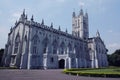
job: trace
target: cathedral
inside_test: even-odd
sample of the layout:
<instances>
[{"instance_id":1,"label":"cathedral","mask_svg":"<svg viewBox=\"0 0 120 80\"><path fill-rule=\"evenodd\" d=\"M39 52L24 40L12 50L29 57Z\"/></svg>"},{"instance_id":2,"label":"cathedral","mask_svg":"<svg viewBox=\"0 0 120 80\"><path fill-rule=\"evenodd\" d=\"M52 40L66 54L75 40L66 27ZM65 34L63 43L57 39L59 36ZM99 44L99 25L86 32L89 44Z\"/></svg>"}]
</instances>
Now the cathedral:
<instances>
[{"instance_id":1,"label":"cathedral","mask_svg":"<svg viewBox=\"0 0 120 80\"><path fill-rule=\"evenodd\" d=\"M51 69L78 68L95 68L106 67L108 66L107 57L107 50L105 45L102 39L101 38L99 31L96 32L96 36L94 37L89 38L89 30L88 17L88 13L83 11L82 8L77 16L75 12L72 13L72 34L69 34L66 28L66 31L61 31L60 25L57 30L54 27L52 22L50 26L48 26L44 24L44 20L40 23L34 21L34 17L32 16L30 20L27 19L27 15L24 10L20 17L18 21L16 21L14 27L10 29L10 31L8 34L8 38L7 42L5 46L5 51L2 60L2 64L7 67L16 67L20 69Z\"/></svg>"}]
</instances>

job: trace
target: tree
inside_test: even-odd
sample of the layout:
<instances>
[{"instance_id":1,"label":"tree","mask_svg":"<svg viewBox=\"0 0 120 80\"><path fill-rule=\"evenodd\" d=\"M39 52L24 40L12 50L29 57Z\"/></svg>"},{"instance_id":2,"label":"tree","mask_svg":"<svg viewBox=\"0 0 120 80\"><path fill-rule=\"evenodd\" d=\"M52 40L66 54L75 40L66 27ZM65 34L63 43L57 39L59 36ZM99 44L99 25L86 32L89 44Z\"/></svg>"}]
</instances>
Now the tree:
<instances>
[{"instance_id":1,"label":"tree","mask_svg":"<svg viewBox=\"0 0 120 80\"><path fill-rule=\"evenodd\" d=\"M0 65L1 67L1 63L4 52L4 49L0 49Z\"/></svg>"},{"instance_id":2,"label":"tree","mask_svg":"<svg viewBox=\"0 0 120 80\"><path fill-rule=\"evenodd\" d=\"M119 49L117 50L113 53L114 54L108 55L108 61L110 66L120 66L120 49Z\"/></svg>"}]
</instances>

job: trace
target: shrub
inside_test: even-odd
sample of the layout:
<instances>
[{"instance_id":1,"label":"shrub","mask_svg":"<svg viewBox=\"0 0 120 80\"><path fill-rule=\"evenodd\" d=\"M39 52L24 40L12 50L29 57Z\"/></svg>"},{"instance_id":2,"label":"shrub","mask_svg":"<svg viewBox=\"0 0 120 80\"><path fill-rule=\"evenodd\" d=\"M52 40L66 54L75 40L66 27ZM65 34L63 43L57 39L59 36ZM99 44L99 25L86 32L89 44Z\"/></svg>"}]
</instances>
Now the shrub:
<instances>
[{"instance_id":1,"label":"shrub","mask_svg":"<svg viewBox=\"0 0 120 80\"><path fill-rule=\"evenodd\" d=\"M83 68L85 69L79 68L81 69L65 69L63 72L67 74L75 75L84 76L97 77L112 77L116 78L120 77L120 73L119 72L120 68L113 68L112 71L110 67L110 69L108 68L107 68L99 69L101 68L97 69L92 69L86 68L88 69ZM95 72L93 71L96 70ZM103 72L98 72L101 71ZM97 70L98 70L98 71L97 72ZM117 71L118 71L118 72L117 73Z\"/></svg>"}]
</instances>

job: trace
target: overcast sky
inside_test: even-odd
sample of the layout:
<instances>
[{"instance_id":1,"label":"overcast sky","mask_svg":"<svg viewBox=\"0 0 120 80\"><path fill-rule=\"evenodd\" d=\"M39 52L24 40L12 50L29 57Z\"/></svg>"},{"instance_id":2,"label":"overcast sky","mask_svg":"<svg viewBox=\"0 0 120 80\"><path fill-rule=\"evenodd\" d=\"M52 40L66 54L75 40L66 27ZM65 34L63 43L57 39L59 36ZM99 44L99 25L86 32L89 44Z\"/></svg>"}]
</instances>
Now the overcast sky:
<instances>
[{"instance_id":1,"label":"overcast sky","mask_svg":"<svg viewBox=\"0 0 120 80\"><path fill-rule=\"evenodd\" d=\"M14 26L14 24L19 18L23 10L24 9L25 9L27 14L28 14L28 19L30 19L32 14L34 15L34 20L41 23L41 20L44 19L45 21L44 23L49 26L53 21L54 28L58 29L58 27L60 24L62 31L65 31L67 27L69 33L71 33L72 27L72 12L75 11L77 15L82 7L85 13L87 10L89 17L89 31L90 37L92 37L96 36L96 31L99 30L101 37L104 41L109 51L108 53L113 53L116 49L120 49L120 0L0 0L0 48L4 48L5 45L7 41L9 30L10 32L10 28Z\"/></svg>"}]
</instances>

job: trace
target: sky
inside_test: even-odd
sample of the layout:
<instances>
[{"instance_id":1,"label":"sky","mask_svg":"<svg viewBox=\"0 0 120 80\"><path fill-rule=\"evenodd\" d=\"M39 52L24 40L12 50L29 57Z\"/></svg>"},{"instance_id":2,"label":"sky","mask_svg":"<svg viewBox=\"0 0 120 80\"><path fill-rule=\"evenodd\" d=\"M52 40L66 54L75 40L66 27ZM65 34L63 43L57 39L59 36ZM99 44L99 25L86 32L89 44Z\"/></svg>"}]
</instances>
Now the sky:
<instances>
[{"instance_id":1,"label":"sky","mask_svg":"<svg viewBox=\"0 0 120 80\"><path fill-rule=\"evenodd\" d=\"M61 26L61 30L64 31L67 29L70 34L71 34L72 30L72 12L75 11L78 15L81 8L84 10L84 13L87 12L89 17L89 31L90 37L92 37L96 36L96 33L98 29L100 33L100 35L105 44L107 49L109 50L108 54L109 54L113 53L116 49L120 49L120 0L0 0L0 48L5 48L5 44L7 43L8 33L10 32L10 28L13 27L16 21L17 20L18 20L23 11L24 8L28 16L28 19L30 19L33 14L34 16L34 21L39 22L41 23L42 19L44 19L44 23L49 26L51 25L51 21L53 23L53 27L58 30L58 26Z\"/></svg>"}]
</instances>

